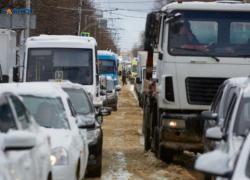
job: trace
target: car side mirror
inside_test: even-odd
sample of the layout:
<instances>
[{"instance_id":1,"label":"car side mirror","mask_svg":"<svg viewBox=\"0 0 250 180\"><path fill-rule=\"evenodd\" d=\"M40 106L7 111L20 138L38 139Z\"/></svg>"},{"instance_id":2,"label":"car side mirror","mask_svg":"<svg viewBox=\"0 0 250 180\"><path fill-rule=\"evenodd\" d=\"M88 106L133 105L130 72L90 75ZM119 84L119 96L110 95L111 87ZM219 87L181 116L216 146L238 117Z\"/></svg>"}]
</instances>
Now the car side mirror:
<instances>
[{"instance_id":1,"label":"car side mirror","mask_svg":"<svg viewBox=\"0 0 250 180\"><path fill-rule=\"evenodd\" d=\"M106 92L102 90L100 93L100 95L104 96L105 94L106 96Z\"/></svg>"},{"instance_id":2,"label":"car side mirror","mask_svg":"<svg viewBox=\"0 0 250 180\"><path fill-rule=\"evenodd\" d=\"M140 77L136 77L136 84L141 84Z\"/></svg>"},{"instance_id":3,"label":"car side mirror","mask_svg":"<svg viewBox=\"0 0 250 180\"><path fill-rule=\"evenodd\" d=\"M111 114L111 108L107 107L100 107L99 110L99 114L97 115L102 116L107 116Z\"/></svg>"},{"instance_id":4,"label":"car side mirror","mask_svg":"<svg viewBox=\"0 0 250 180\"><path fill-rule=\"evenodd\" d=\"M219 141L223 138L223 134L221 128L222 127L215 127L207 129L205 137L210 140Z\"/></svg>"},{"instance_id":5,"label":"car side mirror","mask_svg":"<svg viewBox=\"0 0 250 180\"><path fill-rule=\"evenodd\" d=\"M195 166L194 166L196 170L201 172L207 174L215 176L225 177L230 179L230 178L232 175L232 170L230 169L228 164L229 164L230 159L228 155L228 154L225 153L219 150L217 150L203 154L200 156L198 158L195 163Z\"/></svg>"},{"instance_id":6,"label":"car side mirror","mask_svg":"<svg viewBox=\"0 0 250 180\"><path fill-rule=\"evenodd\" d=\"M18 71L18 67L13 67L13 82L19 82L19 76Z\"/></svg>"},{"instance_id":7,"label":"car side mirror","mask_svg":"<svg viewBox=\"0 0 250 180\"><path fill-rule=\"evenodd\" d=\"M7 133L4 139L4 143L5 151L12 150L26 150L31 149L36 146L36 136L32 133L24 131L12 131L8 133Z\"/></svg>"},{"instance_id":8,"label":"car side mirror","mask_svg":"<svg viewBox=\"0 0 250 180\"><path fill-rule=\"evenodd\" d=\"M118 74L118 76L121 76L121 71L119 71Z\"/></svg>"},{"instance_id":9,"label":"car side mirror","mask_svg":"<svg viewBox=\"0 0 250 180\"><path fill-rule=\"evenodd\" d=\"M7 75L3 75L2 78L2 83L8 83L9 81L9 76Z\"/></svg>"},{"instance_id":10,"label":"car side mirror","mask_svg":"<svg viewBox=\"0 0 250 180\"><path fill-rule=\"evenodd\" d=\"M99 108L103 106L103 102L101 101L94 101L93 104L95 108Z\"/></svg>"},{"instance_id":11,"label":"car side mirror","mask_svg":"<svg viewBox=\"0 0 250 180\"><path fill-rule=\"evenodd\" d=\"M201 114L202 119L213 120L217 120L218 114L214 113L211 111L203 111Z\"/></svg>"},{"instance_id":12,"label":"car side mirror","mask_svg":"<svg viewBox=\"0 0 250 180\"><path fill-rule=\"evenodd\" d=\"M120 85L116 85L115 88L116 91L121 91L121 86Z\"/></svg>"}]
</instances>

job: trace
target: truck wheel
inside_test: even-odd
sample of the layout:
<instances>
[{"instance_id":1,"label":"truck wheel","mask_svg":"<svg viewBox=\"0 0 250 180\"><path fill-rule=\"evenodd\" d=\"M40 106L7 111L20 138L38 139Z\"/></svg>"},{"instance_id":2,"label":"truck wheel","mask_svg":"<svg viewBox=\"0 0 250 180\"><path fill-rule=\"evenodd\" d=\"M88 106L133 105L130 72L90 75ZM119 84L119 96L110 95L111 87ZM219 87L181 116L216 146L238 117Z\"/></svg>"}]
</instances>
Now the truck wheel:
<instances>
[{"instance_id":1,"label":"truck wheel","mask_svg":"<svg viewBox=\"0 0 250 180\"><path fill-rule=\"evenodd\" d=\"M147 152L151 147L150 136L150 116L151 118L150 113L150 107L149 109L148 105L146 105L145 114L146 112L145 116L146 114L145 119L145 123L144 127L145 129L144 144L144 148Z\"/></svg>"},{"instance_id":2,"label":"truck wheel","mask_svg":"<svg viewBox=\"0 0 250 180\"><path fill-rule=\"evenodd\" d=\"M154 132L154 152L156 157L158 157L159 151L159 143L160 145L159 135L158 128L157 127L153 128L155 129Z\"/></svg>"},{"instance_id":3,"label":"truck wheel","mask_svg":"<svg viewBox=\"0 0 250 180\"><path fill-rule=\"evenodd\" d=\"M174 150L165 148L164 146L160 146L158 153L158 158L165 162L169 164L173 162L174 152Z\"/></svg>"}]
</instances>

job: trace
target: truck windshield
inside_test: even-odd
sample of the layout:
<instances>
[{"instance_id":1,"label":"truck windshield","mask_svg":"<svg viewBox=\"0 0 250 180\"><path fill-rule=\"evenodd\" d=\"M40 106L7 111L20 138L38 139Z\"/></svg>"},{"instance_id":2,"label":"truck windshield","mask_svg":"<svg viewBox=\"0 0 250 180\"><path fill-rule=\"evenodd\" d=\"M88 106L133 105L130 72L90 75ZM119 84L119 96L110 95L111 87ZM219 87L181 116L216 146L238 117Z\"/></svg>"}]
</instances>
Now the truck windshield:
<instances>
[{"instance_id":1,"label":"truck windshield","mask_svg":"<svg viewBox=\"0 0 250 180\"><path fill-rule=\"evenodd\" d=\"M132 66L132 72L137 72L137 66Z\"/></svg>"},{"instance_id":2,"label":"truck windshield","mask_svg":"<svg viewBox=\"0 0 250 180\"><path fill-rule=\"evenodd\" d=\"M100 74L116 74L115 61L111 60L105 60L99 59L99 68Z\"/></svg>"},{"instance_id":3,"label":"truck windshield","mask_svg":"<svg viewBox=\"0 0 250 180\"><path fill-rule=\"evenodd\" d=\"M60 82L64 80L68 80L72 82L81 84L85 85L89 85L93 84L93 65L92 49L78 49L56 48L52 49L50 48L42 49L28 49L28 55L27 74L26 81L30 82L33 81L58 81Z\"/></svg>"},{"instance_id":4,"label":"truck windshield","mask_svg":"<svg viewBox=\"0 0 250 180\"><path fill-rule=\"evenodd\" d=\"M176 11L173 13L179 12L183 14L182 18L179 20L170 24L169 37L169 43L168 50L171 55L179 55L202 56L206 56L206 54L211 56L240 57L246 57L250 55L250 13L246 12L230 12L188 11ZM200 51L190 51L187 49L196 49Z\"/></svg>"}]
</instances>

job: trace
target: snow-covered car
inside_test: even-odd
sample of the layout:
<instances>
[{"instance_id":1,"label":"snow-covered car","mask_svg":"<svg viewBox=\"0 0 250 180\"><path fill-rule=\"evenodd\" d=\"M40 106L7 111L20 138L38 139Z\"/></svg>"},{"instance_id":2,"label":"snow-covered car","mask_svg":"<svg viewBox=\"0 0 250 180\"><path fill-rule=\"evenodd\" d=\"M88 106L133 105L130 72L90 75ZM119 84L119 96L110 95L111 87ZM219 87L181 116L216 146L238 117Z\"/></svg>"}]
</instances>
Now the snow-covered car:
<instances>
[{"instance_id":1,"label":"snow-covered car","mask_svg":"<svg viewBox=\"0 0 250 180\"><path fill-rule=\"evenodd\" d=\"M64 91L68 94L71 101L78 116L78 126L80 130L80 131L85 130L87 130L88 144L89 150L88 165L87 169L88 173L88 176L95 177L100 177L102 173L102 152L103 138L103 134L100 122L98 122L97 117L100 116L106 116L110 114L112 112L106 113L102 113L103 110L107 110L107 108L103 107L99 108L99 112L95 114L95 110L91 100L89 97L87 92L83 86L79 84L75 84L68 82L66 83L60 83L60 84Z\"/></svg>"},{"instance_id":2,"label":"snow-covered car","mask_svg":"<svg viewBox=\"0 0 250 180\"><path fill-rule=\"evenodd\" d=\"M19 97L11 93L1 85L0 88L0 156L0 179L7 180L9 175L11 179L28 180L52 180L52 170L50 158L51 151L49 143L49 136L43 133L42 129L39 127L32 116L25 107L19 98Z\"/></svg>"},{"instance_id":3,"label":"snow-covered car","mask_svg":"<svg viewBox=\"0 0 250 180\"><path fill-rule=\"evenodd\" d=\"M31 113L35 118L36 122L41 126L43 133L44 133L50 136L51 146L51 153L50 160L51 158L52 172L53 180L69 180L82 179L84 178L87 164L88 153L87 138L86 132L80 134L76 121L77 121L76 114L68 96L62 89L59 85L54 83L36 82L30 83L6 84L3 86L13 90L22 97L24 103Z\"/></svg>"},{"instance_id":4,"label":"snow-covered car","mask_svg":"<svg viewBox=\"0 0 250 180\"><path fill-rule=\"evenodd\" d=\"M237 87L229 93L231 97L227 108L227 112L222 127L218 126L211 128L206 131L206 138L212 140L217 141L216 150L206 153L202 154L196 161L195 165L195 169L199 171L204 172L206 175L209 174L216 176L216 179L223 179L223 177L228 177L230 180L232 174L229 173L235 169L235 165L242 145L250 126L250 87L249 80L246 80L244 88ZM207 119L215 119L217 114L207 112L206 114L202 113L202 115L207 117Z\"/></svg>"},{"instance_id":5,"label":"snow-covered car","mask_svg":"<svg viewBox=\"0 0 250 180\"><path fill-rule=\"evenodd\" d=\"M111 108L115 111L117 111L118 107L118 92L116 92L121 90L121 86L119 85L117 85L115 86L112 79L109 76L105 78L107 78L107 84L105 88L106 89L101 89L101 93L103 101L103 105L109 107L113 107Z\"/></svg>"},{"instance_id":6,"label":"snow-covered car","mask_svg":"<svg viewBox=\"0 0 250 180\"><path fill-rule=\"evenodd\" d=\"M223 124L226 117L229 104L234 96L231 96L234 94L235 90L240 91L240 89L244 87L247 79L246 77L241 77L243 78L231 78L225 81L219 88L212 103L211 107L209 111L203 111L203 114L213 114L213 119L208 119L205 117L204 125L204 129L203 133L205 134L208 129L216 127L223 127ZM216 142L208 139L204 136L203 137L203 142L204 152L213 151L216 147Z\"/></svg>"}]
</instances>

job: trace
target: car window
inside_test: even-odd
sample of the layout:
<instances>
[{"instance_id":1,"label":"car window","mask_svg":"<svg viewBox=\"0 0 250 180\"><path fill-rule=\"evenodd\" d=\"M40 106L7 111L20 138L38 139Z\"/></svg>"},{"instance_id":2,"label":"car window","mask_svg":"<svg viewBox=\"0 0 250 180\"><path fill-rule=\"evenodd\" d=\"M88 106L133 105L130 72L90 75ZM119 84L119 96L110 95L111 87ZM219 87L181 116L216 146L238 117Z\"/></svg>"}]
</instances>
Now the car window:
<instances>
[{"instance_id":1,"label":"car window","mask_svg":"<svg viewBox=\"0 0 250 180\"><path fill-rule=\"evenodd\" d=\"M5 133L10 129L17 129L17 127L12 110L10 105L7 99L5 98L0 98L0 132L4 132Z\"/></svg>"},{"instance_id":2,"label":"car window","mask_svg":"<svg viewBox=\"0 0 250 180\"><path fill-rule=\"evenodd\" d=\"M237 97L234 93L234 95L231 102L230 101L228 112L227 112L225 121L224 126L224 133L227 133L229 129L229 127L231 120L232 115L234 107L236 102Z\"/></svg>"},{"instance_id":3,"label":"car window","mask_svg":"<svg viewBox=\"0 0 250 180\"><path fill-rule=\"evenodd\" d=\"M248 129L249 129L250 125L250 100L249 98L245 98L241 100L240 105L238 109L237 116L236 115L236 120L234 128L234 134L239 135L245 136Z\"/></svg>"},{"instance_id":4,"label":"car window","mask_svg":"<svg viewBox=\"0 0 250 180\"><path fill-rule=\"evenodd\" d=\"M61 98L47 98L31 96L22 96L24 101L24 103L30 112L35 118L36 122L41 126L48 128L63 129L69 129L69 125L65 110L62 102Z\"/></svg>"},{"instance_id":5,"label":"car window","mask_svg":"<svg viewBox=\"0 0 250 180\"><path fill-rule=\"evenodd\" d=\"M111 80L107 80L107 90L111 90L115 89L114 86L113 81Z\"/></svg>"},{"instance_id":6,"label":"car window","mask_svg":"<svg viewBox=\"0 0 250 180\"><path fill-rule=\"evenodd\" d=\"M224 84L220 86L214 98L213 102L211 106L211 111L218 113L219 108L222 96L224 91L225 85L226 84Z\"/></svg>"},{"instance_id":7,"label":"car window","mask_svg":"<svg viewBox=\"0 0 250 180\"><path fill-rule=\"evenodd\" d=\"M17 116L18 119L22 126L22 129L27 129L29 126L29 120L26 113L26 109L22 103L21 103L19 99L13 96L10 96L11 99L15 109Z\"/></svg>"},{"instance_id":8,"label":"car window","mask_svg":"<svg viewBox=\"0 0 250 180\"><path fill-rule=\"evenodd\" d=\"M87 95L83 90L77 90L65 88L63 90L68 94L70 99L70 104L74 107L72 107L76 114L84 114L93 113L93 108L92 108L90 100Z\"/></svg>"},{"instance_id":9,"label":"car window","mask_svg":"<svg viewBox=\"0 0 250 180\"><path fill-rule=\"evenodd\" d=\"M223 108L223 117L224 119L226 115L228 110L229 104L231 101L233 97L236 87L230 87L227 92L224 103Z\"/></svg>"}]
</instances>

